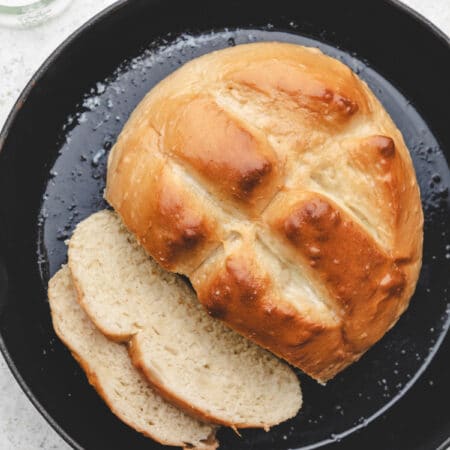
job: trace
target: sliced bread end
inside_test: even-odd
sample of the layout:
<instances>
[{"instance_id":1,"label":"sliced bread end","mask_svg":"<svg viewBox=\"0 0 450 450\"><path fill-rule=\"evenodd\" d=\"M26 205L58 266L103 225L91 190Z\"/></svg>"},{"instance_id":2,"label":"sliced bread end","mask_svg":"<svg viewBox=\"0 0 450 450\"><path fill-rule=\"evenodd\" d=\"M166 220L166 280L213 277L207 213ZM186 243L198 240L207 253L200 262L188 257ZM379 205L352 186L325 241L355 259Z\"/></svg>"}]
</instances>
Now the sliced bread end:
<instances>
[{"instance_id":1,"label":"sliced bread end","mask_svg":"<svg viewBox=\"0 0 450 450\"><path fill-rule=\"evenodd\" d=\"M64 267L50 280L48 294L53 324L56 334L70 350L85 372L90 383L117 417L137 431L163 444L205 450L215 450L218 444L215 438L215 427L195 420L165 401L151 388L139 372L131 363L125 346L110 341L97 330L77 302L76 294L68 267Z\"/></svg>"}]
</instances>

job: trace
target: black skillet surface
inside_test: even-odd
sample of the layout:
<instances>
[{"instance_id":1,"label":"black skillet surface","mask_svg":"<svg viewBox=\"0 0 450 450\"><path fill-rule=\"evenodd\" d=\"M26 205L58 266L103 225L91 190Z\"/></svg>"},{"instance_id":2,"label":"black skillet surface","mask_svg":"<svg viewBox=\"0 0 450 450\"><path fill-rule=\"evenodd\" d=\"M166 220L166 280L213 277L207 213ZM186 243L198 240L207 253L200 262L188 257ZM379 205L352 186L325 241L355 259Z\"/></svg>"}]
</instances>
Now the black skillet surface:
<instances>
[{"instance_id":1,"label":"black skillet surface","mask_svg":"<svg viewBox=\"0 0 450 450\"><path fill-rule=\"evenodd\" d=\"M145 0L117 3L78 31L40 69L17 103L0 138L0 346L13 372L28 396L56 430L76 449L155 449L161 447L124 426L107 409L87 383L85 376L52 331L46 295L47 280L67 258L64 242L76 223L91 213L106 206L102 198L107 154L128 115L147 90L184 62L212 50L251 41L278 40L316 46L352 67L373 89L401 129L412 155L421 188L425 217L424 263L419 283L410 307L395 328L357 363L323 387L301 375L305 405L297 417L267 432L243 430L241 439L228 429L218 433L224 450L314 448L329 444L331 449L437 449L450 435L450 340L444 338L449 325L450 231L449 173L450 139L448 114L450 69L450 41L419 17L397 3L353 0L296 2L292 1L167 1Z\"/></svg>"}]
</instances>

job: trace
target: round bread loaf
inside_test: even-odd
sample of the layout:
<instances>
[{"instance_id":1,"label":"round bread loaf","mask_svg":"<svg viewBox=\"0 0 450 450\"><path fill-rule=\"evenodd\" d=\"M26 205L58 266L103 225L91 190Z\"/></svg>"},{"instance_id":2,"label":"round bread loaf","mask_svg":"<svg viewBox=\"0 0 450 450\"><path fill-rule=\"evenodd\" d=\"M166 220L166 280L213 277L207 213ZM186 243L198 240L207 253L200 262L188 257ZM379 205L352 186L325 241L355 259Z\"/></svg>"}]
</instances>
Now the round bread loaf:
<instances>
[{"instance_id":1,"label":"round bread loaf","mask_svg":"<svg viewBox=\"0 0 450 450\"><path fill-rule=\"evenodd\" d=\"M323 383L358 358L391 328L406 308L416 285L421 263L423 218L419 191L411 158L398 129L369 88L345 65L315 49L283 43L253 43L215 52L187 63L152 89L132 114L109 157L106 198L147 251L166 269L187 275L208 312Z\"/></svg>"}]
</instances>

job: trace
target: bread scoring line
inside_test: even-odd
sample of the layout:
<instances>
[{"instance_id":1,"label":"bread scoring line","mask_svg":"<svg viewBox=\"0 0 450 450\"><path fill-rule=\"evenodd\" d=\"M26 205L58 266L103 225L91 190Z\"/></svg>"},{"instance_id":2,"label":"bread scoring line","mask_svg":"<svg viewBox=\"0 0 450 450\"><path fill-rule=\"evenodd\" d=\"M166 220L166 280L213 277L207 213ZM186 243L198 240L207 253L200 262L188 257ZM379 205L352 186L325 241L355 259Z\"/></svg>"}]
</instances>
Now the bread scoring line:
<instances>
[{"instance_id":1,"label":"bread scoring line","mask_svg":"<svg viewBox=\"0 0 450 450\"><path fill-rule=\"evenodd\" d=\"M283 185L278 188L259 213L257 217L251 217L244 211L230 201L221 204L219 198L213 194L200 179L188 171L171 149L166 148L163 144L164 132L157 129L152 123L148 124L158 136L158 143L156 151L172 174L176 175L196 198L207 199L209 204L215 211L212 217L225 220L219 226L226 234L219 237L220 243L212 249L198 265L190 271L188 275L192 276L205 264L223 251L226 256L225 249L229 243L236 239L236 235L243 241L242 229L251 230L250 234L254 242L259 241L270 259L276 260L279 265L293 269L304 279L307 286L311 292L315 293L313 301L318 301L330 314L335 319L341 317L342 311L330 294L320 289L321 283L317 274L303 262L293 263L287 255L288 251L274 252L264 236L271 228L262 219L262 214L279 196L287 184L287 180L282 180ZM363 230L381 246L379 236L375 228L363 221L353 209L341 198L336 197L330 190L325 189L310 176L309 181L313 181L314 189L307 189L307 183L302 183L301 191L316 192L323 195L333 201L348 214L350 218L360 225ZM276 146L268 142L270 137L279 138L280 136L263 129L254 123L249 124L238 108L230 108L228 103L219 101L217 95L213 97L217 105L227 113L231 113L251 128L258 130L258 134L266 133L266 142L274 151L278 159L281 153ZM358 121L356 116L341 132L333 137L329 135L325 141L309 148L305 151L313 153L318 149L325 149L333 142L356 137L352 132L352 128L357 128ZM296 167L300 166L303 162L296 160ZM386 251L385 245L382 245L382 249ZM280 248L286 247L280 243Z\"/></svg>"},{"instance_id":2,"label":"bread scoring line","mask_svg":"<svg viewBox=\"0 0 450 450\"><path fill-rule=\"evenodd\" d=\"M284 151L278 147L278 138L283 138L284 134L275 134L268 129L264 129L259 126L257 121L248 122L247 117L243 115L242 109L236 106L239 100L235 98L226 90L219 90L215 86L210 92L215 92L219 91L221 95L215 94L211 94L214 98L216 104L229 114L237 117L239 121L247 124L252 128L257 129L260 135L266 136L267 143L274 151L280 161ZM383 134L383 130L373 128L357 114L346 124L341 132L333 134L329 133L324 133L325 141L317 144L306 149L305 152L314 153L318 150L326 151L334 143L338 143L348 139L360 139L379 134ZM308 181L310 180L314 182L315 186L314 190L332 200L363 228L365 232L375 240L386 253L390 254L390 248L386 242L382 239L375 226L356 206L352 206L343 199L338 197L332 192L321 185L311 176ZM245 89L240 89L239 92L245 95L252 91L253 96L267 98L266 95L246 85ZM296 163L290 173L298 174L298 169L303 163L298 160L290 160L291 163L295 161ZM290 182L286 179L285 185L281 187L265 206L261 213L266 209L282 189ZM300 188L306 191L310 191L306 182ZM258 115L261 111L256 108L252 108L254 115ZM235 89L240 86L237 82L233 84ZM353 130L359 130L358 134ZM363 127L364 133L360 132ZM299 190L299 186L295 189Z\"/></svg>"}]
</instances>

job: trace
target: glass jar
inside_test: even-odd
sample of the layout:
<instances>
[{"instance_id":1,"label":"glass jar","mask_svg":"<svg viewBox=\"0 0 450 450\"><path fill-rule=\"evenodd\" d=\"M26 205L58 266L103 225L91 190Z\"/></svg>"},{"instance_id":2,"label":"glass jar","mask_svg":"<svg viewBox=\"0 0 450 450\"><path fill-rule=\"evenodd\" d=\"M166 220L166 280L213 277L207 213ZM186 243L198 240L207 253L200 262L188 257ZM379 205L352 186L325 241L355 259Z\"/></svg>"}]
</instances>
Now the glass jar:
<instances>
[{"instance_id":1,"label":"glass jar","mask_svg":"<svg viewBox=\"0 0 450 450\"><path fill-rule=\"evenodd\" d=\"M46 21L60 13L67 7L71 0L0 0L0 26L23 27L29 27L34 26Z\"/></svg>"}]
</instances>

